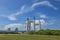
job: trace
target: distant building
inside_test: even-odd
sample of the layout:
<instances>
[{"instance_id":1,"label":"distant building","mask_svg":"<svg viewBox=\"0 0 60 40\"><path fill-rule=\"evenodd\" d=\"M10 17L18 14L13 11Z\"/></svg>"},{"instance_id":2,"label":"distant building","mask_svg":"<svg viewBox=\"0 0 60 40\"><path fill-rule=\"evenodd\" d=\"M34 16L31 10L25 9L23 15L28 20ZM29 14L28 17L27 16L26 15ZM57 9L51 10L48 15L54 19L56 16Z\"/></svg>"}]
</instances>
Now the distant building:
<instances>
[{"instance_id":1,"label":"distant building","mask_svg":"<svg viewBox=\"0 0 60 40\"><path fill-rule=\"evenodd\" d=\"M16 27L15 32L18 32L18 28L17 29Z\"/></svg>"},{"instance_id":2,"label":"distant building","mask_svg":"<svg viewBox=\"0 0 60 40\"><path fill-rule=\"evenodd\" d=\"M11 28L8 28L8 32L12 31L11 30Z\"/></svg>"}]
</instances>

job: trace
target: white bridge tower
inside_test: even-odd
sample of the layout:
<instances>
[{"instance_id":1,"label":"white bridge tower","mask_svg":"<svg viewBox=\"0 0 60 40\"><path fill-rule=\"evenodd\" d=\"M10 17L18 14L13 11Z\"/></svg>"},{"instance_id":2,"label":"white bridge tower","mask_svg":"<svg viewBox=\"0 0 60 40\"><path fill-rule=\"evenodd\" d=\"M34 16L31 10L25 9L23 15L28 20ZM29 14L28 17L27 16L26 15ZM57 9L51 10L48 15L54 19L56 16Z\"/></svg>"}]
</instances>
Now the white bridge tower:
<instances>
[{"instance_id":1,"label":"white bridge tower","mask_svg":"<svg viewBox=\"0 0 60 40\"><path fill-rule=\"evenodd\" d=\"M33 17L33 21L30 21L28 17L26 20L26 30L27 32L31 31L31 23L33 23L34 31L35 33L36 29L36 25L40 26L39 27L39 30L41 30L41 23L39 19L39 24L34 23L36 22L35 17Z\"/></svg>"}]
</instances>

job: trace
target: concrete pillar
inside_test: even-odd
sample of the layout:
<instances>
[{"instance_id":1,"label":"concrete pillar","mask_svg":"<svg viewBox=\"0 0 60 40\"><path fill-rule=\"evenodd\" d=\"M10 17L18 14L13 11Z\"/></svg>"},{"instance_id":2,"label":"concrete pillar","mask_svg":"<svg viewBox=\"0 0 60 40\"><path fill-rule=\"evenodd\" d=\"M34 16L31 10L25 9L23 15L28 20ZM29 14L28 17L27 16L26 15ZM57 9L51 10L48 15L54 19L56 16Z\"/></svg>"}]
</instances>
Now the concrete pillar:
<instances>
[{"instance_id":1,"label":"concrete pillar","mask_svg":"<svg viewBox=\"0 0 60 40\"><path fill-rule=\"evenodd\" d=\"M18 28L17 29L16 27L15 32L18 32Z\"/></svg>"},{"instance_id":2,"label":"concrete pillar","mask_svg":"<svg viewBox=\"0 0 60 40\"><path fill-rule=\"evenodd\" d=\"M34 32L35 30L35 17L33 17L33 22Z\"/></svg>"},{"instance_id":3,"label":"concrete pillar","mask_svg":"<svg viewBox=\"0 0 60 40\"><path fill-rule=\"evenodd\" d=\"M41 21L39 19L39 27L40 29L38 30L41 30Z\"/></svg>"},{"instance_id":4,"label":"concrete pillar","mask_svg":"<svg viewBox=\"0 0 60 40\"><path fill-rule=\"evenodd\" d=\"M8 32L12 31L10 30L12 29L8 28Z\"/></svg>"},{"instance_id":5,"label":"concrete pillar","mask_svg":"<svg viewBox=\"0 0 60 40\"><path fill-rule=\"evenodd\" d=\"M28 33L31 29L31 25L28 17L26 20L26 30Z\"/></svg>"}]
</instances>

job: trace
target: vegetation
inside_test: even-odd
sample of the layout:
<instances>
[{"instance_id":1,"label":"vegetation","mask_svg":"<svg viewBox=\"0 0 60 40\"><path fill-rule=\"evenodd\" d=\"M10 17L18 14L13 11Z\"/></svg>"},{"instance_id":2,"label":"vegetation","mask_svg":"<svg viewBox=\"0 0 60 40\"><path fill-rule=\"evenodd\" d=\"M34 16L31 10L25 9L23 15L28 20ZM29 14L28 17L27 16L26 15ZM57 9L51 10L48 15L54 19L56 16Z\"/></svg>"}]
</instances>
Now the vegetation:
<instances>
[{"instance_id":1,"label":"vegetation","mask_svg":"<svg viewBox=\"0 0 60 40\"><path fill-rule=\"evenodd\" d=\"M60 40L60 36L55 36L49 35L51 36L47 35L32 35L22 34L24 35L20 34L22 35L18 34L0 34L0 40Z\"/></svg>"},{"instance_id":2,"label":"vegetation","mask_svg":"<svg viewBox=\"0 0 60 40\"><path fill-rule=\"evenodd\" d=\"M31 35L35 33L34 31L30 31L30 32L27 33L30 34L31 34Z\"/></svg>"},{"instance_id":3,"label":"vegetation","mask_svg":"<svg viewBox=\"0 0 60 40\"><path fill-rule=\"evenodd\" d=\"M18 34L18 32L14 31L9 32L7 31L1 31L0 34Z\"/></svg>"},{"instance_id":4,"label":"vegetation","mask_svg":"<svg viewBox=\"0 0 60 40\"><path fill-rule=\"evenodd\" d=\"M60 35L60 30L52 30L46 29L48 30L40 30L35 32L33 31L27 33L29 34L18 34L18 32L17 31L11 32L5 32L7 31L0 32L0 40L60 40L60 36L56 36L59 35Z\"/></svg>"},{"instance_id":5,"label":"vegetation","mask_svg":"<svg viewBox=\"0 0 60 40\"><path fill-rule=\"evenodd\" d=\"M46 29L48 30L40 30L36 32L31 32L33 31L29 32L29 34L33 34L42 35L60 35L60 30L52 30Z\"/></svg>"}]
</instances>

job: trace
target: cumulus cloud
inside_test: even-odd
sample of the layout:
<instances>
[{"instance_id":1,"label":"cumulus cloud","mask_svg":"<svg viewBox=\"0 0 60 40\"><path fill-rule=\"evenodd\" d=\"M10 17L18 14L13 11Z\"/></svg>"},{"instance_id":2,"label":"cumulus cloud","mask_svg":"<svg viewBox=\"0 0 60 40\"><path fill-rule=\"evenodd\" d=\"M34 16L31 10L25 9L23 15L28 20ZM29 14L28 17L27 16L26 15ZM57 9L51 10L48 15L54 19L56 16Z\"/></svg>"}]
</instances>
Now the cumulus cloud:
<instances>
[{"instance_id":1,"label":"cumulus cloud","mask_svg":"<svg viewBox=\"0 0 60 40\"><path fill-rule=\"evenodd\" d=\"M48 1L42 1L40 2L35 3L32 5L32 9L33 8L40 5L48 6L56 10L58 9Z\"/></svg>"},{"instance_id":2,"label":"cumulus cloud","mask_svg":"<svg viewBox=\"0 0 60 40\"><path fill-rule=\"evenodd\" d=\"M5 25L5 29L12 28L17 28L22 27L22 24L17 23L19 24L15 23L13 24L11 24Z\"/></svg>"},{"instance_id":3,"label":"cumulus cloud","mask_svg":"<svg viewBox=\"0 0 60 40\"><path fill-rule=\"evenodd\" d=\"M40 18L48 18L48 16L44 14L40 14Z\"/></svg>"}]
</instances>

